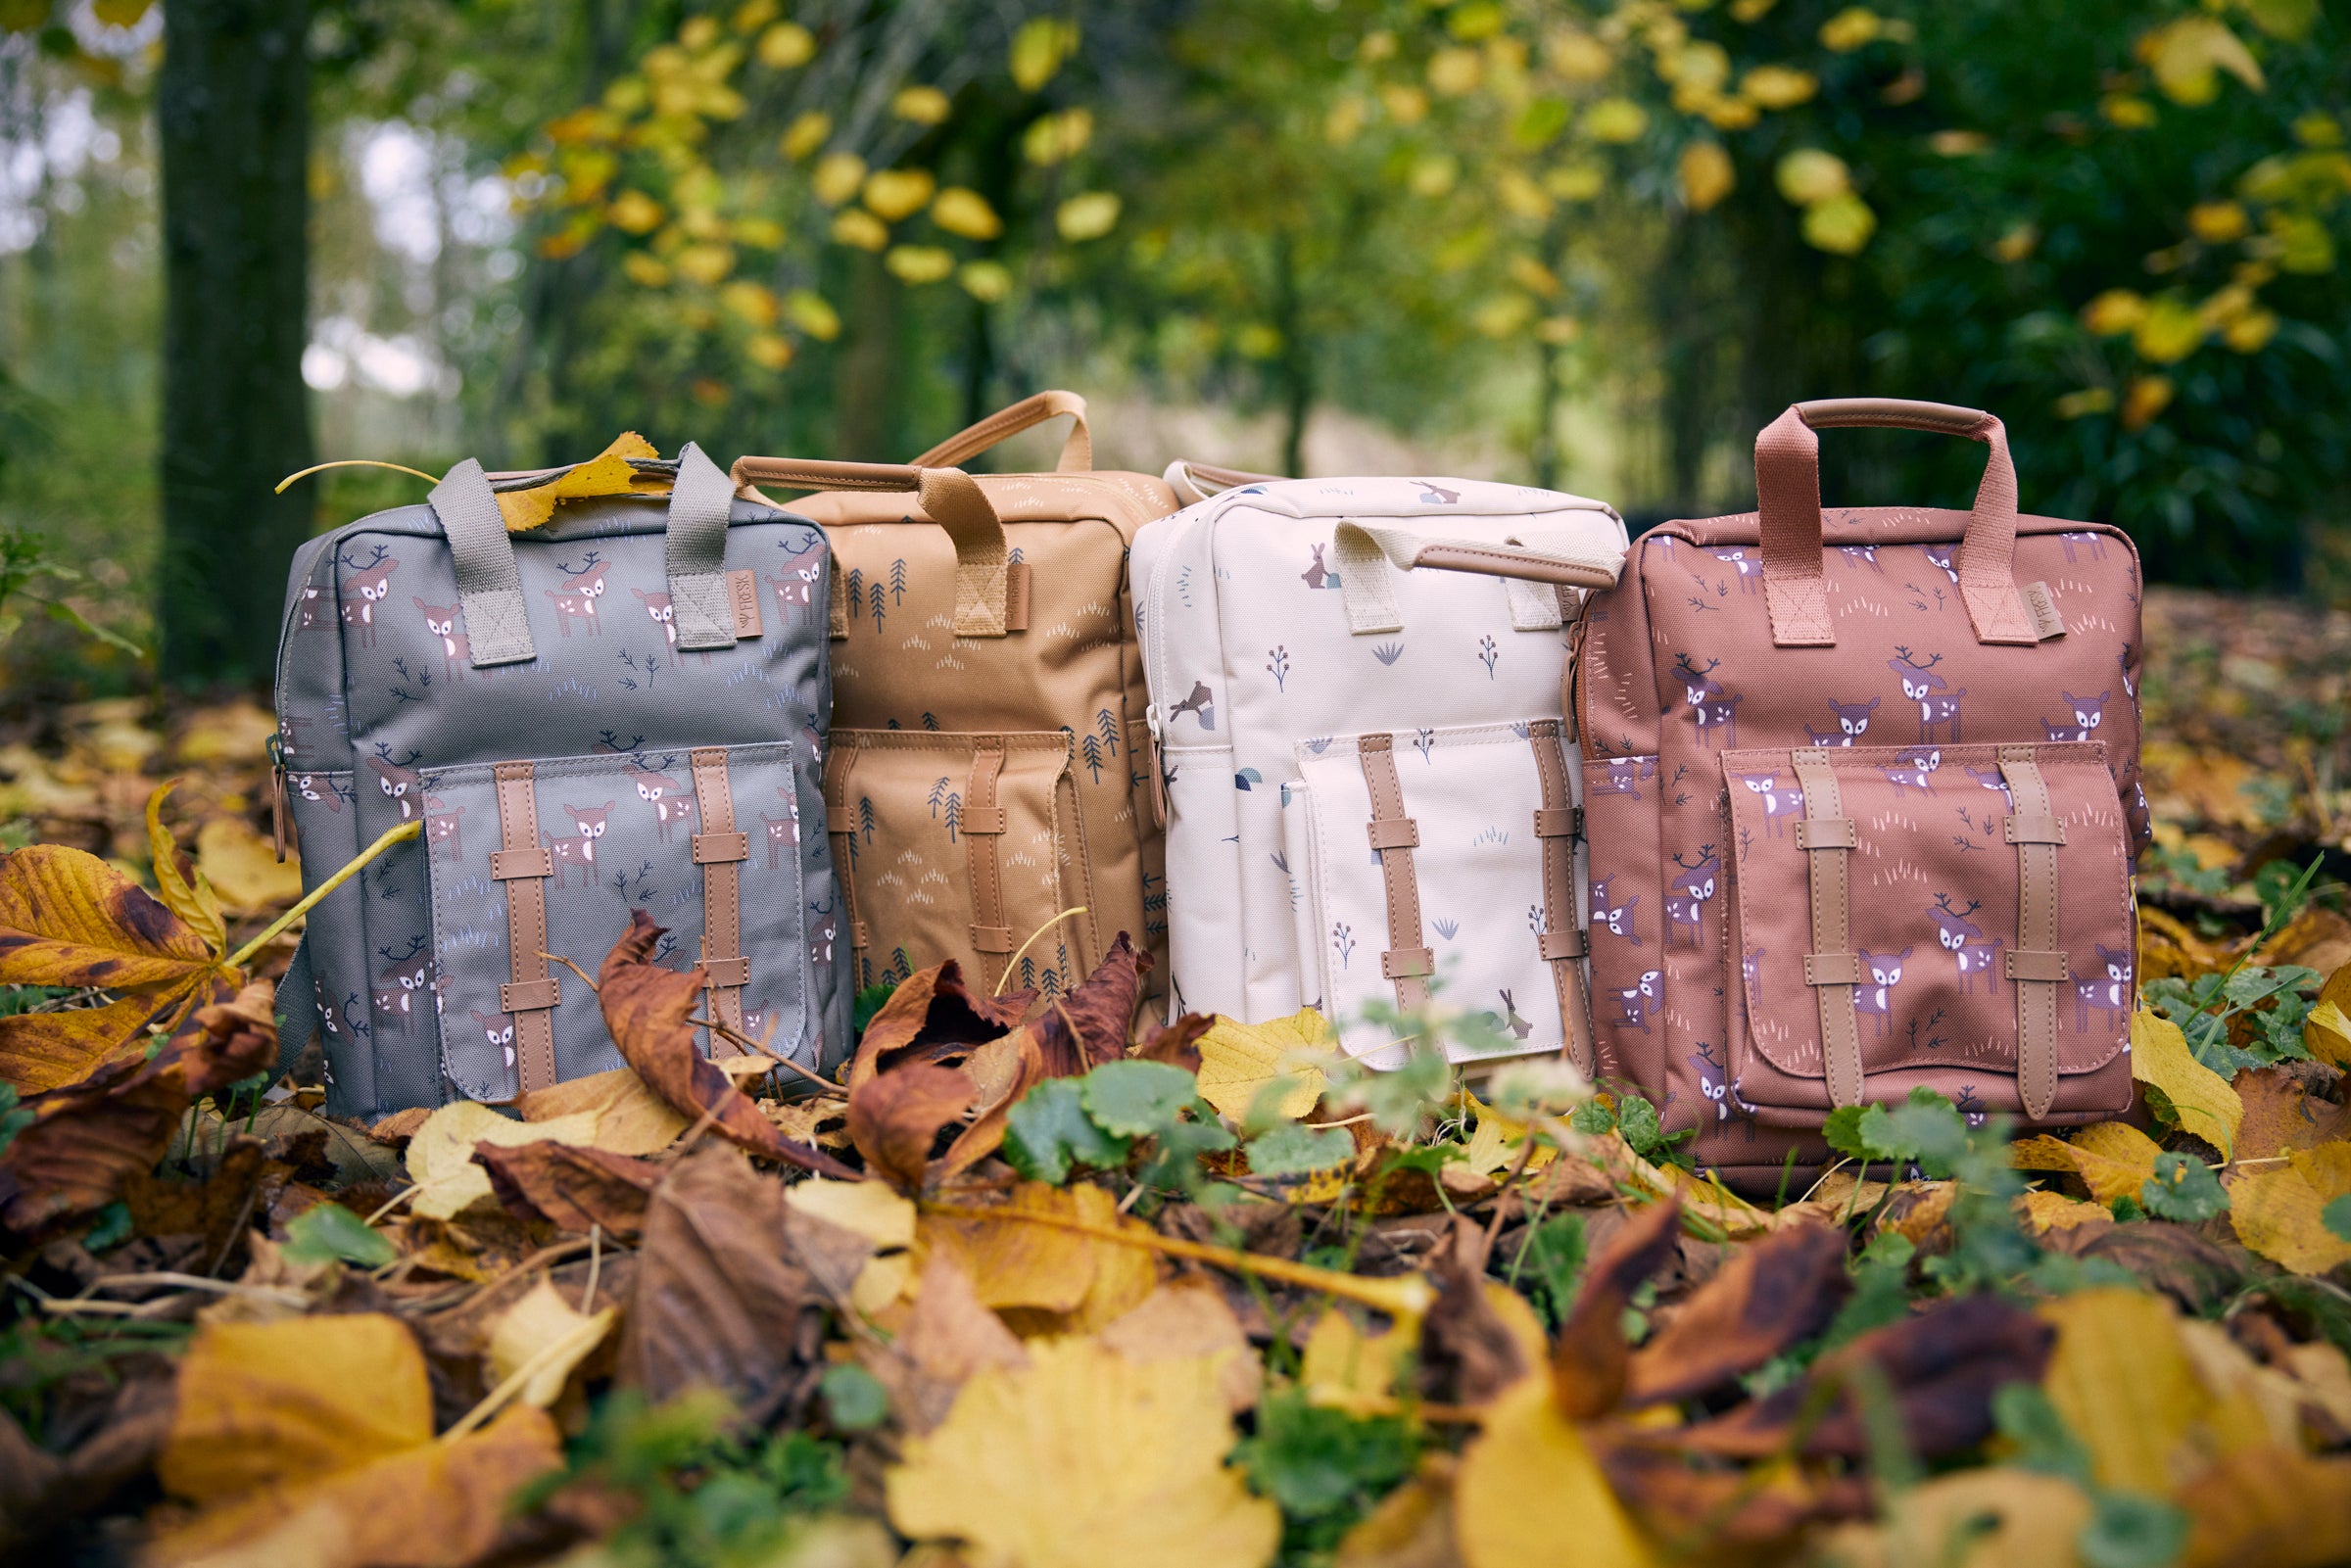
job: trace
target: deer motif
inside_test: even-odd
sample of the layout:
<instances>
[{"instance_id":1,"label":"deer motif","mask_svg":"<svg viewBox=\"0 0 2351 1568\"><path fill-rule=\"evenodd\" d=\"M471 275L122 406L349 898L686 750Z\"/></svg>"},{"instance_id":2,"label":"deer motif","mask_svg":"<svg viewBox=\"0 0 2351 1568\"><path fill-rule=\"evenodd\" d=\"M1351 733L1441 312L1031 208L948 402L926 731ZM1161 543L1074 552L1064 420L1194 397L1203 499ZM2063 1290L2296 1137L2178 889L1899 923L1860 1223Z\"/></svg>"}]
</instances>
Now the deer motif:
<instances>
[{"instance_id":1,"label":"deer motif","mask_svg":"<svg viewBox=\"0 0 2351 1568\"><path fill-rule=\"evenodd\" d=\"M1739 1118L1746 1122L1748 1139L1751 1141L1754 1135L1754 1108L1739 1097L1723 1056L1717 1056L1717 1048L1701 1041L1697 1051L1686 1060L1699 1073L1702 1095L1716 1108L1718 1127L1732 1119L1735 1108Z\"/></svg>"},{"instance_id":2,"label":"deer motif","mask_svg":"<svg viewBox=\"0 0 2351 1568\"><path fill-rule=\"evenodd\" d=\"M581 808L566 804L560 808L571 818L575 832L571 835L559 838L543 829L541 838L550 855L556 889L566 886L569 867L580 868L583 884L592 887L597 883L596 841L604 835L613 801L608 800L600 808Z\"/></svg>"},{"instance_id":3,"label":"deer motif","mask_svg":"<svg viewBox=\"0 0 2351 1568\"><path fill-rule=\"evenodd\" d=\"M1848 562L1866 566L1869 570L1879 575L1884 575L1884 568L1877 558L1877 546L1873 545L1838 546L1839 550Z\"/></svg>"},{"instance_id":4,"label":"deer motif","mask_svg":"<svg viewBox=\"0 0 2351 1568\"><path fill-rule=\"evenodd\" d=\"M1503 1004L1503 1024L1515 1040L1524 1041L1532 1033L1533 1024L1515 1012L1511 991L1508 989L1501 989L1499 994Z\"/></svg>"},{"instance_id":5,"label":"deer motif","mask_svg":"<svg viewBox=\"0 0 2351 1568\"><path fill-rule=\"evenodd\" d=\"M406 1035L419 996L429 990L432 962L426 951L426 937L412 937L407 952L396 955L388 945L376 950L391 966L378 978L371 994L378 1028Z\"/></svg>"},{"instance_id":6,"label":"deer motif","mask_svg":"<svg viewBox=\"0 0 2351 1568\"><path fill-rule=\"evenodd\" d=\"M1690 933L1690 946L1703 946L1701 927L1705 904L1715 897L1720 862L1712 844L1701 846L1698 862L1686 862L1678 851L1671 857L1680 873L1669 881L1665 900L1667 948L1673 947L1678 930L1687 927Z\"/></svg>"},{"instance_id":7,"label":"deer motif","mask_svg":"<svg viewBox=\"0 0 2351 1568\"><path fill-rule=\"evenodd\" d=\"M309 631L328 623L326 590L320 586L306 583L300 590L296 628L297 633Z\"/></svg>"},{"instance_id":8,"label":"deer motif","mask_svg":"<svg viewBox=\"0 0 2351 1568\"><path fill-rule=\"evenodd\" d=\"M456 630L457 606L430 606L419 596L412 596L416 606L423 614L428 630L442 641L445 665L445 678L455 682L462 682L464 669L470 664L470 643L467 634Z\"/></svg>"},{"instance_id":9,"label":"deer motif","mask_svg":"<svg viewBox=\"0 0 2351 1568\"><path fill-rule=\"evenodd\" d=\"M2076 979L2077 1032L2088 1032L2088 1014L2093 1010L2102 1014L2106 1028L2115 1029L2129 1014L2135 959L2128 949L2118 951L2096 943L2095 952L2103 974Z\"/></svg>"},{"instance_id":10,"label":"deer motif","mask_svg":"<svg viewBox=\"0 0 2351 1568\"><path fill-rule=\"evenodd\" d=\"M798 617L794 607L812 614L815 586L823 571L822 562L816 562L802 567L792 568L781 576L769 576L765 578L776 595L781 616L787 625L796 624Z\"/></svg>"},{"instance_id":11,"label":"deer motif","mask_svg":"<svg viewBox=\"0 0 2351 1568\"><path fill-rule=\"evenodd\" d=\"M424 809L425 783L422 776L404 765L390 760L388 744L379 744L379 755L366 759L367 766L378 774L381 792L394 802L404 823L416 819ZM411 752L408 761L416 761L416 753Z\"/></svg>"},{"instance_id":12,"label":"deer motif","mask_svg":"<svg viewBox=\"0 0 2351 1568\"><path fill-rule=\"evenodd\" d=\"M1327 569L1324 561L1326 545L1318 543L1311 546L1313 559L1312 564L1302 575L1302 579L1310 589L1319 590L1330 589L1334 590L1342 588L1342 580L1338 574Z\"/></svg>"},{"instance_id":13,"label":"deer motif","mask_svg":"<svg viewBox=\"0 0 2351 1568\"><path fill-rule=\"evenodd\" d=\"M676 631L672 596L667 593L649 593L633 587L630 592L643 603L649 618L663 631L666 643L674 652L678 645L678 635ZM711 654L704 650L690 650L696 652L703 665L709 665Z\"/></svg>"},{"instance_id":14,"label":"deer motif","mask_svg":"<svg viewBox=\"0 0 2351 1568\"><path fill-rule=\"evenodd\" d=\"M1736 773L1731 776L1762 801L1765 814L1767 837L1785 837L1784 819L1800 817L1805 809L1802 788L1794 784L1784 786L1779 784L1777 772L1761 773Z\"/></svg>"},{"instance_id":15,"label":"deer motif","mask_svg":"<svg viewBox=\"0 0 2351 1568\"><path fill-rule=\"evenodd\" d=\"M1678 654L1672 675L1685 685L1687 704L1693 712L1703 744L1711 731L1721 731L1725 738L1714 743L1736 747L1736 707L1743 695L1726 695L1723 688L1709 673L1719 666L1720 660L1714 659L1702 669L1695 666L1688 654Z\"/></svg>"},{"instance_id":16,"label":"deer motif","mask_svg":"<svg viewBox=\"0 0 2351 1568\"><path fill-rule=\"evenodd\" d=\"M623 773L633 784L639 797L652 806L656 817L657 842L668 843L681 824L691 827L696 818L696 804L694 794L666 774L633 763Z\"/></svg>"},{"instance_id":17,"label":"deer motif","mask_svg":"<svg viewBox=\"0 0 2351 1568\"><path fill-rule=\"evenodd\" d=\"M1883 699L1873 696L1864 704L1848 704L1828 698L1828 704L1838 722L1838 729L1826 733L1816 730L1807 724L1804 728L1810 744L1815 747L1851 747L1867 732L1872 714Z\"/></svg>"},{"instance_id":18,"label":"deer motif","mask_svg":"<svg viewBox=\"0 0 2351 1568\"><path fill-rule=\"evenodd\" d=\"M2090 559L2099 561L2107 557L2107 546L2101 535L2094 531L2065 532L2058 536L2064 552L2064 558L2069 564L2077 561L2080 552L2086 548Z\"/></svg>"},{"instance_id":19,"label":"deer motif","mask_svg":"<svg viewBox=\"0 0 2351 1568\"><path fill-rule=\"evenodd\" d=\"M390 579L401 563L388 555L385 546L375 545L369 560L360 564L338 554L337 560L351 573L342 580L344 594L341 604L342 619L346 627L358 630L360 645L369 647L375 645L375 610L388 597Z\"/></svg>"},{"instance_id":20,"label":"deer motif","mask_svg":"<svg viewBox=\"0 0 2351 1568\"><path fill-rule=\"evenodd\" d=\"M1649 1021L1662 995L1662 972L1653 970L1644 973L1635 986L1614 990L1620 1013L1618 1026L1638 1029L1644 1033L1652 1033Z\"/></svg>"},{"instance_id":21,"label":"deer motif","mask_svg":"<svg viewBox=\"0 0 2351 1568\"><path fill-rule=\"evenodd\" d=\"M1954 744L1961 740L1961 699L1967 694L1966 688L1950 692L1947 681L1934 670L1942 662L1943 654L1932 654L1921 664L1906 647L1896 646L1896 657L1887 662L1899 678L1905 697L1920 705L1920 742L1936 740L1936 729L1948 725L1947 740Z\"/></svg>"},{"instance_id":22,"label":"deer motif","mask_svg":"<svg viewBox=\"0 0 2351 1568\"><path fill-rule=\"evenodd\" d=\"M1954 586L1960 581L1955 561L1956 546L1946 545L1922 546L1922 552L1930 563L1943 572Z\"/></svg>"},{"instance_id":23,"label":"deer motif","mask_svg":"<svg viewBox=\"0 0 2351 1568\"><path fill-rule=\"evenodd\" d=\"M2014 806L2012 789L2005 778L1996 768L1990 771L1979 770L1972 767L1964 767L1963 771L1983 788L2000 793L2007 811L2013 812Z\"/></svg>"},{"instance_id":24,"label":"deer motif","mask_svg":"<svg viewBox=\"0 0 2351 1568\"><path fill-rule=\"evenodd\" d=\"M1719 561L1734 568L1742 594L1751 594L1761 592L1761 562L1759 553L1751 555L1745 547L1714 547L1707 551Z\"/></svg>"},{"instance_id":25,"label":"deer motif","mask_svg":"<svg viewBox=\"0 0 2351 1568\"><path fill-rule=\"evenodd\" d=\"M1953 909L1948 894L1938 893L1935 906L1926 912L1939 927L1938 944L1952 954L1962 995L1971 994L1979 974L1989 981L1992 994L1997 994L1997 965L2006 940L2002 937L1986 942L1982 928L1966 918L1981 908L1981 900L1973 900L1963 909Z\"/></svg>"},{"instance_id":26,"label":"deer motif","mask_svg":"<svg viewBox=\"0 0 2351 1568\"><path fill-rule=\"evenodd\" d=\"M487 1014L469 1010L471 1018L483 1030L489 1045L502 1053L504 1065L510 1069L515 1065L513 1042L514 1025L511 1016L506 1014Z\"/></svg>"},{"instance_id":27,"label":"deer motif","mask_svg":"<svg viewBox=\"0 0 2351 1568\"><path fill-rule=\"evenodd\" d=\"M1640 900L1638 895L1632 895L1621 904L1613 904L1610 889L1613 876L1595 881L1590 889L1591 916L1594 926L1625 939L1633 946L1642 945L1635 924L1634 910Z\"/></svg>"},{"instance_id":28,"label":"deer motif","mask_svg":"<svg viewBox=\"0 0 2351 1568\"><path fill-rule=\"evenodd\" d=\"M2112 694L2111 689L2101 692L2096 698L2083 698L2066 691L2060 693L2071 710L2072 724L2052 724L2044 718L2040 721L2047 740L2085 742L2092 739L2103 719L2103 707Z\"/></svg>"},{"instance_id":29,"label":"deer motif","mask_svg":"<svg viewBox=\"0 0 2351 1568\"><path fill-rule=\"evenodd\" d=\"M1895 954L1874 954L1864 949L1856 953L1865 977L1864 982L1855 988L1855 1006L1858 1013L1871 1017L1875 1022L1874 1035L1882 1038L1891 1032L1891 1011L1893 992L1902 978L1904 962L1913 950L1907 946Z\"/></svg>"},{"instance_id":30,"label":"deer motif","mask_svg":"<svg viewBox=\"0 0 2351 1568\"><path fill-rule=\"evenodd\" d=\"M1588 795L1620 794L1636 800L1643 799L1639 785L1640 782L1654 777L1656 771L1656 757L1611 758L1606 760L1604 780L1588 785Z\"/></svg>"},{"instance_id":31,"label":"deer motif","mask_svg":"<svg viewBox=\"0 0 2351 1568\"><path fill-rule=\"evenodd\" d=\"M1204 682L1196 680L1194 687L1188 696L1170 707L1168 721L1171 729L1176 719L1188 712L1195 714L1204 732L1215 732L1215 713L1213 693Z\"/></svg>"},{"instance_id":32,"label":"deer motif","mask_svg":"<svg viewBox=\"0 0 2351 1568\"><path fill-rule=\"evenodd\" d=\"M830 899L820 905L813 902L807 907L814 918L809 925L809 941L812 961L818 965L829 965L833 962L834 948L839 928Z\"/></svg>"},{"instance_id":33,"label":"deer motif","mask_svg":"<svg viewBox=\"0 0 2351 1568\"><path fill-rule=\"evenodd\" d=\"M1879 771L1894 787L1895 800L1903 799L1906 790L1915 789L1931 798L1937 794L1931 783L1931 775L1940 769L1940 750L1922 748L1902 755L1895 766L1881 766Z\"/></svg>"},{"instance_id":34,"label":"deer motif","mask_svg":"<svg viewBox=\"0 0 2351 1568\"><path fill-rule=\"evenodd\" d=\"M306 773L288 774L287 781L289 786L300 799L323 805L331 813L339 815L343 804L342 797L323 775Z\"/></svg>"},{"instance_id":35,"label":"deer motif","mask_svg":"<svg viewBox=\"0 0 2351 1568\"><path fill-rule=\"evenodd\" d=\"M790 816L780 820L762 815L760 820L764 823L768 869L779 869L784 863L786 857L796 854L794 848L799 840L797 818Z\"/></svg>"},{"instance_id":36,"label":"deer motif","mask_svg":"<svg viewBox=\"0 0 2351 1568\"><path fill-rule=\"evenodd\" d=\"M605 579L611 564L600 559L600 552L588 551L578 569L558 560L555 567L567 575L560 588L544 591L553 602L559 634L565 638L571 637L573 620L582 622L587 636L600 636L600 601L606 590Z\"/></svg>"},{"instance_id":37,"label":"deer motif","mask_svg":"<svg viewBox=\"0 0 2351 1568\"><path fill-rule=\"evenodd\" d=\"M429 854L435 854L447 861L455 863L462 859L459 819L465 810L463 805L450 806L441 797L427 794L424 799L424 832Z\"/></svg>"},{"instance_id":38,"label":"deer motif","mask_svg":"<svg viewBox=\"0 0 2351 1568\"><path fill-rule=\"evenodd\" d=\"M1747 949L1742 958L1742 973L1743 980L1751 995L1759 999L1762 991L1760 969L1762 959L1767 955L1768 949L1760 947Z\"/></svg>"}]
</instances>

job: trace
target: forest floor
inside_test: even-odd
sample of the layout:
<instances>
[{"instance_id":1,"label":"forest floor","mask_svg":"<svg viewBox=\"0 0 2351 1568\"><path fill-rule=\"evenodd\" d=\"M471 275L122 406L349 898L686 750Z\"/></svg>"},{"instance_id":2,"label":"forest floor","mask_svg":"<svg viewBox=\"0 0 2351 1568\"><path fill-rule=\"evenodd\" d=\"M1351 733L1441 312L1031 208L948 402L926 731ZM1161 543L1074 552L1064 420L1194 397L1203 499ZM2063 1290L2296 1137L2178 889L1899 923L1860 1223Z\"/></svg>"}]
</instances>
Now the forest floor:
<instances>
[{"instance_id":1,"label":"forest floor","mask_svg":"<svg viewBox=\"0 0 2351 1568\"><path fill-rule=\"evenodd\" d=\"M754 1049L723 1068L698 1056L692 984L624 939L595 976L627 1068L525 1097L518 1119L467 1103L359 1125L324 1115L318 1089L273 1082L267 978L291 951L268 927L302 891L270 847L265 711L248 702L164 710L134 699L55 710L1 736L0 1075L0 1558L194 1564L1146 1565L1757 1562L2307 1566L2351 1559L2351 613L2160 589L2146 600L2145 767L2158 839L2140 866L2142 1010L2132 1031L2143 1115L2018 1143L1930 1097L1844 1120L1836 1167L1757 1204L1690 1173L1647 1104L1522 1068L1467 1092L1440 1065L1368 1077L1336 1059L1316 1021L1129 1027L1141 979L1119 956L1037 1022L929 971L879 999L842 1085L795 1083Z\"/></svg>"}]
</instances>

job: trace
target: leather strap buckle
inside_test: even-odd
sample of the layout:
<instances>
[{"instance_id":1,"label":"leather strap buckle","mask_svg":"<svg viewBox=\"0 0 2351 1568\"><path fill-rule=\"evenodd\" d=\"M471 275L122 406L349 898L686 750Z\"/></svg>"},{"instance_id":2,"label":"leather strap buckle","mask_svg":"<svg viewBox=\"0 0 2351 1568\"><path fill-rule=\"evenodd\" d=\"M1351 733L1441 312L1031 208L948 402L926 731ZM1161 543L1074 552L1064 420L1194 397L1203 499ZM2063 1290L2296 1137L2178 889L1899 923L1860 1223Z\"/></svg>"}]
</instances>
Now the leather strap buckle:
<instances>
[{"instance_id":1,"label":"leather strap buckle","mask_svg":"<svg viewBox=\"0 0 2351 1568\"><path fill-rule=\"evenodd\" d=\"M1383 951L1381 958L1383 977L1391 980L1408 977L1424 977L1434 973L1433 951L1425 947L1411 949L1394 949Z\"/></svg>"},{"instance_id":2,"label":"leather strap buckle","mask_svg":"<svg viewBox=\"0 0 2351 1568\"><path fill-rule=\"evenodd\" d=\"M497 880L550 878L553 873L552 858L550 850L544 846L493 850L491 857L493 879Z\"/></svg>"},{"instance_id":3,"label":"leather strap buckle","mask_svg":"<svg viewBox=\"0 0 2351 1568\"><path fill-rule=\"evenodd\" d=\"M1858 845L1857 824L1851 818L1836 817L1832 818L1800 818L1795 823L1796 842L1799 850L1856 849Z\"/></svg>"},{"instance_id":4,"label":"leather strap buckle","mask_svg":"<svg viewBox=\"0 0 2351 1568\"><path fill-rule=\"evenodd\" d=\"M552 976L536 979L510 980L501 984L501 1011L511 1014L552 1009L559 1004L559 986Z\"/></svg>"},{"instance_id":5,"label":"leather strap buckle","mask_svg":"<svg viewBox=\"0 0 2351 1568\"><path fill-rule=\"evenodd\" d=\"M1389 819L1373 819L1367 826L1367 833L1370 845L1376 850L1415 848L1420 842L1415 820L1411 818L1393 818Z\"/></svg>"},{"instance_id":6,"label":"leather strap buckle","mask_svg":"<svg viewBox=\"0 0 2351 1568\"><path fill-rule=\"evenodd\" d=\"M1813 986L1829 986L1834 985L1856 986L1862 982L1861 967L1857 953L1834 953L1806 954L1803 961L1805 984Z\"/></svg>"},{"instance_id":7,"label":"leather strap buckle","mask_svg":"<svg viewBox=\"0 0 2351 1568\"><path fill-rule=\"evenodd\" d=\"M748 834L744 831L696 833L692 840L692 858L695 864L722 864L744 861L749 858Z\"/></svg>"}]
</instances>

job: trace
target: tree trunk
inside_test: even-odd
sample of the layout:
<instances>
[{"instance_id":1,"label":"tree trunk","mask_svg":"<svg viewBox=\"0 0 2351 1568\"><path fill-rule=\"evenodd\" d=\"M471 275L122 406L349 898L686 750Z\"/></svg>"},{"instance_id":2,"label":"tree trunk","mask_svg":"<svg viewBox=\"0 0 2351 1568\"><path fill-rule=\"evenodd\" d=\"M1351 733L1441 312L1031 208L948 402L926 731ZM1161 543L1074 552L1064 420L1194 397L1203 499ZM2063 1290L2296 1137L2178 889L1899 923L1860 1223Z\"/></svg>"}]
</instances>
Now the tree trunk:
<instances>
[{"instance_id":1,"label":"tree trunk","mask_svg":"<svg viewBox=\"0 0 2351 1568\"><path fill-rule=\"evenodd\" d=\"M1286 231L1277 237L1275 248L1274 324L1280 337L1276 372L1282 398L1283 445L1279 473L1291 477L1304 477L1304 439L1316 393L1315 356L1306 330L1294 240Z\"/></svg>"},{"instance_id":2,"label":"tree trunk","mask_svg":"<svg viewBox=\"0 0 2351 1568\"><path fill-rule=\"evenodd\" d=\"M170 683L258 682L272 668L287 560L311 531L312 503L306 491L272 494L278 480L312 461L309 400L300 365L307 339L307 170L310 120L309 0L173 0L166 7L165 57L157 88L167 282L162 455L164 549L160 578L161 674Z\"/></svg>"},{"instance_id":3,"label":"tree trunk","mask_svg":"<svg viewBox=\"0 0 2351 1568\"><path fill-rule=\"evenodd\" d=\"M903 408L902 360L900 351L902 290L878 257L857 251L847 259L849 271L846 344L839 361L835 449L846 459L884 462L902 461L905 454L898 450Z\"/></svg>"}]
</instances>

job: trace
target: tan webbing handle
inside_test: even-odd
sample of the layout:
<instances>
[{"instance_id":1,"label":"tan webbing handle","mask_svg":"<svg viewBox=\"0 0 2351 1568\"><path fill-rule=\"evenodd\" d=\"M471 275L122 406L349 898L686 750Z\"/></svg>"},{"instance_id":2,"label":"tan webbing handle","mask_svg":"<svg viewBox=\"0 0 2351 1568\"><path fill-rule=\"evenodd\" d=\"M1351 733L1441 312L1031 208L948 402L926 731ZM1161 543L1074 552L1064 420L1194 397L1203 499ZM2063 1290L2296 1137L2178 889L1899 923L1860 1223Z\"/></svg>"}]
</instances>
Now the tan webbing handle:
<instances>
[{"instance_id":1,"label":"tan webbing handle","mask_svg":"<svg viewBox=\"0 0 2351 1568\"><path fill-rule=\"evenodd\" d=\"M740 488L765 484L800 491L914 492L926 519L904 518L935 523L948 534L957 555L955 636L993 638L1026 629L1028 596L1025 581L1016 592L1012 578L1026 575L1026 565L1013 569L1001 520L977 482L960 468L744 456L735 461L730 474Z\"/></svg>"},{"instance_id":2,"label":"tan webbing handle","mask_svg":"<svg viewBox=\"0 0 2351 1568\"><path fill-rule=\"evenodd\" d=\"M1195 504L1225 490L1256 484L1278 483L1286 477L1219 466L1178 458L1170 462L1163 473L1163 479L1185 505Z\"/></svg>"},{"instance_id":3,"label":"tan webbing handle","mask_svg":"<svg viewBox=\"0 0 2351 1568\"><path fill-rule=\"evenodd\" d=\"M1065 390L1046 390L1033 395L981 420L913 459L916 467L957 466L1007 439L1056 416L1071 415L1074 421L1056 464L1058 472L1090 472L1094 464L1084 398Z\"/></svg>"}]
</instances>

